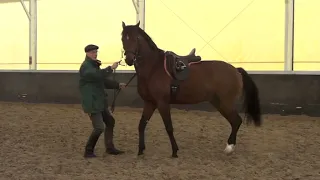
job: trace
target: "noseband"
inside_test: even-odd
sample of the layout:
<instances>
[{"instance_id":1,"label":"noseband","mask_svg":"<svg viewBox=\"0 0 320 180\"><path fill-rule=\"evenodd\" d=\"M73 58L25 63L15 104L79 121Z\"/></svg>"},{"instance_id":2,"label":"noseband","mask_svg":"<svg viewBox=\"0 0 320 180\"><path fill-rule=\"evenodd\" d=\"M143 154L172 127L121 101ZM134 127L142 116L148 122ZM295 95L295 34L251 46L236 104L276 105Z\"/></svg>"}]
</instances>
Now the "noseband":
<instances>
[{"instance_id":1,"label":"noseband","mask_svg":"<svg viewBox=\"0 0 320 180\"><path fill-rule=\"evenodd\" d=\"M141 57L139 53L140 52L139 49L140 49L139 46L140 48L139 44L140 45L139 41L139 37L137 37L137 47L135 51L125 50L125 51L124 55L133 54L134 58L133 56L133 64L137 65L137 64L141 63L137 60L140 59L141 59Z\"/></svg>"},{"instance_id":2,"label":"noseband","mask_svg":"<svg viewBox=\"0 0 320 180\"><path fill-rule=\"evenodd\" d=\"M133 56L133 63L135 63L137 59L137 57L139 54L138 50L136 48L136 51L125 51L124 55L128 56L126 55L131 54L133 54L134 58Z\"/></svg>"}]
</instances>

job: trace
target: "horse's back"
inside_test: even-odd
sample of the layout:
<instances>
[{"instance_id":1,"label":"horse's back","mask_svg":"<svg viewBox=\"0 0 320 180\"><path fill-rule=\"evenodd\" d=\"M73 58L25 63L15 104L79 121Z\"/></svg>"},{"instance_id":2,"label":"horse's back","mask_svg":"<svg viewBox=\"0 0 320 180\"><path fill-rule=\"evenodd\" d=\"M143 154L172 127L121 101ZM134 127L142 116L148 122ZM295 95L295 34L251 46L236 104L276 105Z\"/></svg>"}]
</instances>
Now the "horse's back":
<instances>
[{"instance_id":1,"label":"horse's back","mask_svg":"<svg viewBox=\"0 0 320 180\"><path fill-rule=\"evenodd\" d=\"M201 83L205 84L209 84L210 83L212 89L217 90L217 89L224 90L234 88L234 89L238 89L242 87L242 79L241 75L236 68L232 65L226 62L217 60L209 60L207 61L201 61L201 63L193 65L191 65L190 70L190 80L194 82L198 81L197 85Z\"/></svg>"},{"instance_id":2,"label":"horse's back","mask_svg":"<svg viewBox=\"0 0 320 180\"><path fill-rule=\"evenodd\" d=\"M236 68L232 65L226 62L219 60L204 60L197 64L191 65L191 71L196 70L203 73L203 74L210 75L210 74L215 76L218 77L222 76L235 74L238 75L238 72Z\"/></svg>"}]
</instances>

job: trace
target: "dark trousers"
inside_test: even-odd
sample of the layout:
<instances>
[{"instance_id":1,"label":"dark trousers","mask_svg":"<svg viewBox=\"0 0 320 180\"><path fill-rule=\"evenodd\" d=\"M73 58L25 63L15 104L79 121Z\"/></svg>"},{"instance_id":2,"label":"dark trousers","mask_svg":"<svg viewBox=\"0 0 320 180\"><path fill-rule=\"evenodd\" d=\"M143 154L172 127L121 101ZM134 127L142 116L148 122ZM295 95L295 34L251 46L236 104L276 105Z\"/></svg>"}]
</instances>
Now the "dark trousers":
<instances>
[{"instance_id":1,"label":"dark trousers","mask_svg":"<svg viewBox=\"0 0 320 180\"><path fill-rule=\"evenodd\" d=\"M86 144L86 145L85 149L86 153L93 153L94 151L95 146L101 134L104 132L104 141L105 147L106 149L110 148L114 148L113 139L113 130L115 123L115 121L113 117L108 110L103 111L98 113L94 113L90 115L89 116L92 122L93 130Z\"/></svg>"}]
</instances>

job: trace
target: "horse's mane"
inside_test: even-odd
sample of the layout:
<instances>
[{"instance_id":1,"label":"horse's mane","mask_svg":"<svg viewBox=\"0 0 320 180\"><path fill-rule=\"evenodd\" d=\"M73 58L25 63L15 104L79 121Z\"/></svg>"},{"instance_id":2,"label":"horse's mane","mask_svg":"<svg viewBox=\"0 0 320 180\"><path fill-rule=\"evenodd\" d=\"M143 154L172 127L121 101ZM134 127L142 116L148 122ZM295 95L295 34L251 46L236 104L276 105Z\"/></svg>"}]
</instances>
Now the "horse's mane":
<instances>
[{"instance_id":1,"label":"horse's mane","mask_svg":"<svg viewBox=\"0 0 320 180\"><path fill-rule=\"evenodd\" d=\"M152 39L151 38L145 31L140 28L136 26L127 26L123 29L122 34L122 36L127 34L131 34L129 33L135 28L139 29L138 30L138 33L144 38L152 50L159 50L161 51L161 49L159 49Z\"/></svg>"}]
</instances>

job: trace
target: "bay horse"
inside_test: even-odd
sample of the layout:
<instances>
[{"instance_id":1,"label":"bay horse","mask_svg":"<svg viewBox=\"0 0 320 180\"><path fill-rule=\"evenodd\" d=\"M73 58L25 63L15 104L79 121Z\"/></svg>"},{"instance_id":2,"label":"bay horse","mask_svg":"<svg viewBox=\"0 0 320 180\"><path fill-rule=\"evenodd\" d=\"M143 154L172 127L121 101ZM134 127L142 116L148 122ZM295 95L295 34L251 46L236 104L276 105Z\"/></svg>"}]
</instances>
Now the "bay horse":
<instances>
[{"instance_id":1,"label":"bay horse","mask_svg":"<svg viewBox=\"0 0 320 180\"><path fill-rule=\"evenodd\" d=\"M257 128L262 124L260 108L259 92L255 83L243 68L236 68L230 64L223 61L211 60L201 61L199 56L195 56L195 48L189 55L183 56L178 55L171 51L160 50L146 32L139 27L140 21L135 25L126 25L122 22L123 31L122 29L121 39L125 57L125 61L128 66L134 66L137 77L137 90L144 103L143 111L141 117L138 128L139 134L139 140L138 155L143 155L145 148L145 130L148 122L157 108L161 116L172 147L172 157L178 157L177 153L179 149L174 136L174 132L171 115L171 104L194 104L204 102L209 102L227 119L231 126L231 133L228 139L224 152L228 154L233 152L235 148L238 129L242 123L242 119L238 113L236 106L236 102L244 96L244 106L248 124L253 122ZM177 67L185 67L179 73ZM184 65L178 65L179 63Z\"/></svg>"}]
</instances>

